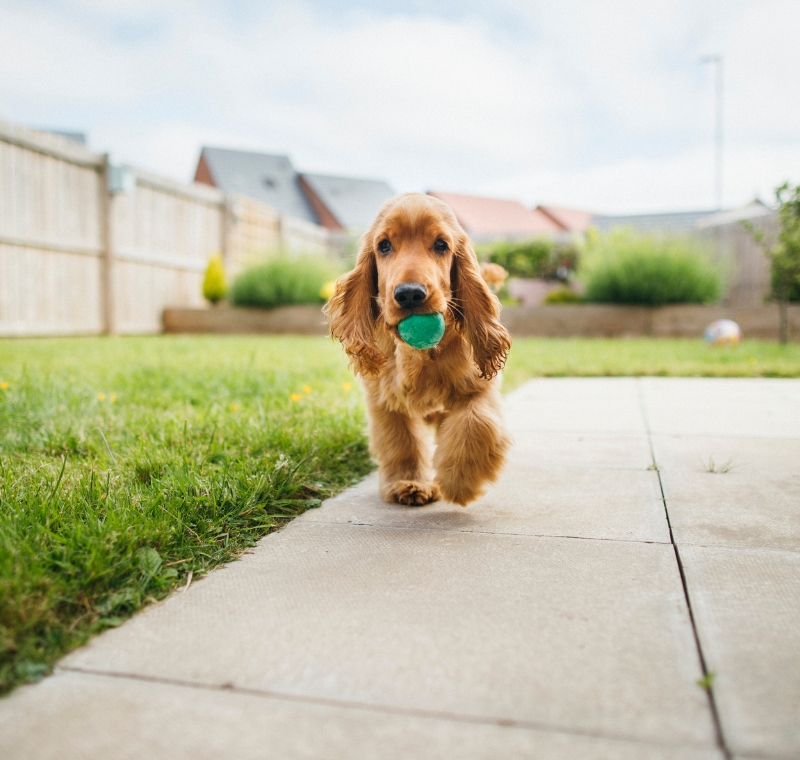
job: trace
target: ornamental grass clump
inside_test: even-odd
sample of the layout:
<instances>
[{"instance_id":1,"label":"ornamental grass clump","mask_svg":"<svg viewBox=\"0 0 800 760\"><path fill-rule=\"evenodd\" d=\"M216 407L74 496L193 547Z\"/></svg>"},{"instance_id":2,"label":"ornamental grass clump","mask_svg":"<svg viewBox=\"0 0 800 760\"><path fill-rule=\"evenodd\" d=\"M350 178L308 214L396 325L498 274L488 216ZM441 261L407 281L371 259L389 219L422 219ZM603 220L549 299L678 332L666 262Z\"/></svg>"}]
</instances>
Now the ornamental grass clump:
<instances>
[{"instance_id":1,"label":"ornamental grass clump","mask_svg":"<svg viewBox=\"0 0 800 760\"><path fill-rule=\"evenodd\" d=\"M269 308L285 305L298 304L320 304L326 300L321 294L324 285L337 277L340 272L336 264L320 257L300 257L296 258L280 257L255 266L242 272L236 279L231 288L230 299L235 305Z\"/></svg>"},{"instance_id":2,"label":"ornamental grass clump","mask_svg":"<svg viewBox=\"0 0 800 760\"><path fill-rule=\"evenodd\" d=\"M700 242L684 237L660 237L637 234L630 230L620 229L605 235L589 234L580 274L585 284L585 300L590 302L656 306L669 304L714 302L720 297L721 279L719 269L712 261L707 250Z\"/></svg>"}]
</instances>

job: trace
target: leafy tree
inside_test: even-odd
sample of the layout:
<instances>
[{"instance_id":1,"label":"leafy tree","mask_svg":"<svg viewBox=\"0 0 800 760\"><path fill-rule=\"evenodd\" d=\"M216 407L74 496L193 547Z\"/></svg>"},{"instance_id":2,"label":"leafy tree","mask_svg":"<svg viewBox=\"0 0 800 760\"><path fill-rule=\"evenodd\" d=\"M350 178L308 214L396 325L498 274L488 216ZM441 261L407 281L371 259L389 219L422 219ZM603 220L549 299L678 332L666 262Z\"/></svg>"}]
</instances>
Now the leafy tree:
<instances>
[{"instance_id":1,"label":"leafy tree","mask_svg":"<svg viewBox=\"0 0 800 760\"><path fill-rule=\"evenodd\" d=\"M762 247L771 262L771 295L778 302L780 313L780 340L784 345L788 340L788 304L792 301L800 301L800 186L791 187L788 182L776 189L776 196L780 228L776 239L770 238L763 229L755 229L751 223L744 225Z\"/></svg>"}]
</instances>

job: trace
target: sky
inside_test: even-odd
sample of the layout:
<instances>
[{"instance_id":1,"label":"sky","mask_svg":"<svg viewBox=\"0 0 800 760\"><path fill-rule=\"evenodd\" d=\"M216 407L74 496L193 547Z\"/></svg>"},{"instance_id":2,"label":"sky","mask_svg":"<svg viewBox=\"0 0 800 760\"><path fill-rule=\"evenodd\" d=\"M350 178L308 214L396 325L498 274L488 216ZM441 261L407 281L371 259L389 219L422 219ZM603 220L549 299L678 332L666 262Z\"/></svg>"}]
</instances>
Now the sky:
<instances>
[{"instance_id":1,"label":"sky","mask_svg":"<svg viewBox=\"0 0 800 760\"><path fill-rule=\"evenodd\" d=\"M296 2L185 0L0 0L0 119L32 127L86 132L91 149L112 154L113 159L185 181L192 179L202 144L288 154L298 170L386 179L397 191L444 190L611 213L705 209L714 207L714 66L697 62L705 54L724 56L724 143L723 206L738 206L758 197L771 201L775 187L787 180L800 184L800 3L796 0L610 0L417 2L300 0Z\"/></svg>"}]
</instances>

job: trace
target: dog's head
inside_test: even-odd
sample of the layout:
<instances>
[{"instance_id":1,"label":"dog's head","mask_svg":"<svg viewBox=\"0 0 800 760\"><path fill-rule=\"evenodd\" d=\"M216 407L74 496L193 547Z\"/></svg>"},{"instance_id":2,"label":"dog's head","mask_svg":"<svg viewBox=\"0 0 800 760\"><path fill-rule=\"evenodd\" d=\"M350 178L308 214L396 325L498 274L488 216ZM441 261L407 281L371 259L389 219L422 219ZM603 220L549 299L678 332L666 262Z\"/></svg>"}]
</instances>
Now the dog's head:
<instances>
[{"instance_id":1,"label":"dog's head","mask_svg":"<svg viewBox=\"0 0 800 760\"><path fill-rule=\"evenodd\" d=\"M499 303L481 276L477 260L469 240L449 207L440 200L421 194L406 194L391 200L383 206L371 228L364 236L355 268L339 279L327 308L332 336L340 340L359 374L377 374L387 361L376 342L376 330L389 330L398 342L397 324L412 314L442 313L445 317L446 331L459 330L472 348L472 356L483 377L490 379L503 367L510 345L510 337L499 321Z\"/></svg>"}]
</instances>

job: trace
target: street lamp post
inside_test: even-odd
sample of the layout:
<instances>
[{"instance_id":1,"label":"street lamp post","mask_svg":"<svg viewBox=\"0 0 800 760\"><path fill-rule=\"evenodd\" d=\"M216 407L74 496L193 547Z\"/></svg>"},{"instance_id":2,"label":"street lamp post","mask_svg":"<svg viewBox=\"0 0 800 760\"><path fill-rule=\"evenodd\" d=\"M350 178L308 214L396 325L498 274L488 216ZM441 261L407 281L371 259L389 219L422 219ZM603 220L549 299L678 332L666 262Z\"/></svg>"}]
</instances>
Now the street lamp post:
<instances>
[{"instance_id":1,"label":"street lamp post","mask_svg":"<svg viewBox=\"0 0 800 760\"><path fill-rule=\"evenodd\" d=\"M723 56L719 54L705 56L699 59L700 64L711 63L715 65L715 202L717 210L722 208L723 194L723 66Z\"/></svg>"}]
</instances>

